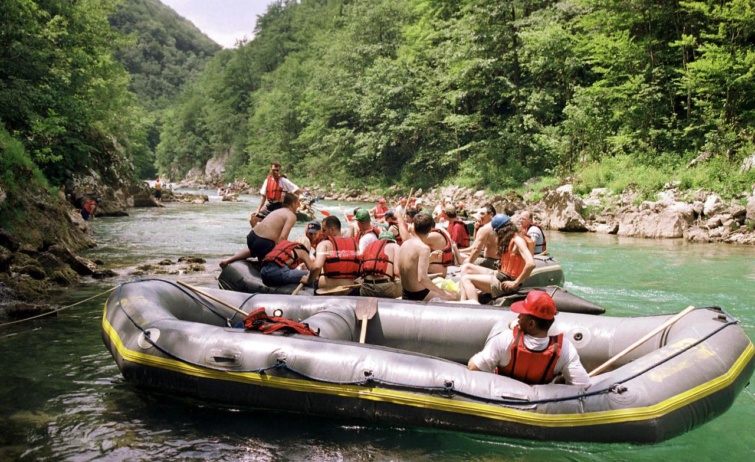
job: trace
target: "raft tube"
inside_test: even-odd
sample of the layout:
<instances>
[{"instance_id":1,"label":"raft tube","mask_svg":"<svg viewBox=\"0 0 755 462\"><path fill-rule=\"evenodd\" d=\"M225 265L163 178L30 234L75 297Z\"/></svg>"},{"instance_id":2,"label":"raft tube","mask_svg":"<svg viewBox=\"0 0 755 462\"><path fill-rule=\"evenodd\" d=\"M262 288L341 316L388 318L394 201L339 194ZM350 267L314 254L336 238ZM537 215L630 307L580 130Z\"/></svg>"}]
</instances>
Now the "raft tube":
<instances>
[{"instance_id":1,"label":"raft tube","mask_svg":"<svg viewBox=\"0 0 755 462\"><path fill-rule=\"evenodd\" d=\"M511 437L555 441L655 443L680 435L724 413L749 381L755 367L755 348L736 320L717 307L695 309L624 356L604 372L592 378L589 389L554 384L530 386L506 377L467 369L467 359L483 348L489 336L505 328L517 315L488 307L434 306L379 299L377 313L367 324L366 343L359 344L360 325L354 313L361 298L267 295L203 289L222 304L166 280L145 280L121 285L106 301L102 325L103 339L125 379L136 387L236 407L266 408L343 419L358 419L398 426L420 426ZM620 318L559 313L550 334L564 333L575 345L588 372L670 320L670 315ZM249 312L264 306L266 313L305 322L320 333L318 337L297 335L268 335L234 328L244 317L224 304Z\"/></svg>"},{"instance_id":2,"label":"raft tube","mask_svg":"<svg viewBox=\"0 0 755 462\"><path fill-rule=\"evenodd\" d=\"M291 294L297 285L288 285L277 287L269 287L262 283L261 277L258 269L253 266L257 263L247 260L238 260L225 267L218 278L219 287L223 289L248 293L268 293ZM522 284L523 288L554 286L563 286L564 278L562 267L555 259L549 256L539 256L535 256L536 267L529 278ZM458 279L459 267L451 267L448 277ZM313 294L313 289L305 287L301 293L308 294Z\"/></svg>"}]
</instances>

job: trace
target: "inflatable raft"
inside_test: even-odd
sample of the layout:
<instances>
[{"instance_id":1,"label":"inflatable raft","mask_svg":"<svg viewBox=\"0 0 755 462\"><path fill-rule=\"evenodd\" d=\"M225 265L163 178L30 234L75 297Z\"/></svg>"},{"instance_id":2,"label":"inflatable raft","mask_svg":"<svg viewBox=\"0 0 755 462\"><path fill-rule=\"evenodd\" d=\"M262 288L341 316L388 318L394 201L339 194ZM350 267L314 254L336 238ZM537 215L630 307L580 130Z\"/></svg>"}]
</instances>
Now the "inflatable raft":
<instances>
[{"instance_id":1,"label":"inflatable raft","mask_svg":"<svg viewBox=\"0 0 755 462\"><path fill-rule=\"evenodd\" d=\"M137 387L235 407L265 408L322 416L366 420L391 425L410 425L541 440L655 443L682 434L725 412L748 382L755 366L755 348L736 320L719 308L697 308L664 329L657 329L672 320L669 315L620 318L559 313L550 333L563 332L576 346L586 370L591 371L644 336L650 339L617 360L604 372L591 378L588 390L557 384L530 386L503 376L466 369L467 360L484 346L488 336L504 328L517 315L488 307L432 306L379 299L376 314L367 323L365 344L357 343L361 327L355 316L360 303L377 299L255 295L206 288L202 294L164 280L147 280L123 284L107 299L102 322L103 339L126 380ZM265 313L306 322L319 336L264 334L237 328L244 316L226 305L248 312L264 306Z\"/></svg>"}]
</instances>

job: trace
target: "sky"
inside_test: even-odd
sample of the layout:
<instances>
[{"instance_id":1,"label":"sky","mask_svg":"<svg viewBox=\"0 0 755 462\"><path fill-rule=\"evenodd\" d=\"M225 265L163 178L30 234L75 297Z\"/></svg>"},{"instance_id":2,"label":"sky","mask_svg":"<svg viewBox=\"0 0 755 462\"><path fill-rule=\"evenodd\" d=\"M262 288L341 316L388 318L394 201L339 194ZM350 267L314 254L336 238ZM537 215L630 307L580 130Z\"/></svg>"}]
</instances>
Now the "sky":
<instances>
[{"instance_id":1,"label":"sky","mask_svg":"<svg viewBox=\"0 0 755 462\"><path fill-rule=\"evenodd\" d=\"M245 37L251 41L258 14L263 15L272 0L161 0L161 2L174 10L180 15L190 21L205 34L225 48L233 48L236 41Z\"/></svg>"}]
</instances>

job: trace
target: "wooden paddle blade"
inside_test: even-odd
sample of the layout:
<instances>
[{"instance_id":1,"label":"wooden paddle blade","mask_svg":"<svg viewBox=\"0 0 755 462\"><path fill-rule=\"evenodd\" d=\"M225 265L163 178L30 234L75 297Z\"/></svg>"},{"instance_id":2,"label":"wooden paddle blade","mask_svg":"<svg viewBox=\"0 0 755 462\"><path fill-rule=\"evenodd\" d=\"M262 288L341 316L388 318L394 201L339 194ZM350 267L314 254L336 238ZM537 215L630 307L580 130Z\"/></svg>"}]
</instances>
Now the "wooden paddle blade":
<instances>
[{"instance_id":1,"label":"wooden paddle blade","mask_svg":"<svg viewBox=\"0 0 755 462\"><path fill-rule=\"evenodd\" d=\"M355 309L355 313L358 320L372 319L376 313L378 308L378 303L377 298L373 297L364 297L358 299L356 303Z\"/></svg>"}]
</instances>

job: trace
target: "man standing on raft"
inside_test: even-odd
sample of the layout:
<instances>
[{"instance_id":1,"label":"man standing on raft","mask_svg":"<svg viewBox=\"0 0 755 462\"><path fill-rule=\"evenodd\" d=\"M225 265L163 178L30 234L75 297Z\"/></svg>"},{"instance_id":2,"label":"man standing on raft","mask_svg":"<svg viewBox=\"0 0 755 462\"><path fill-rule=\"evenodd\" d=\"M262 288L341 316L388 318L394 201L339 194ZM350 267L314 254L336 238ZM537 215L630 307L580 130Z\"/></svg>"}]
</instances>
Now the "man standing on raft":
<instances>
[{"instance_id":1,"label":"man standing on raft","mask_svg":"<svg viewBox=\"0 0 755 462\"><path fill-rule=\"evenodd\" d=\"M281 175L281 163L277 161L271 162L270 173L264 181L260 190L262 197L256 213L259 216L265 204L268 212L271 212L280 208L283 206L283 198L285 193L291 193L297 196L301 193L301 189L285 177ZM264 214L259 218L265 218Z\"/></svg>"}]
</instances>

